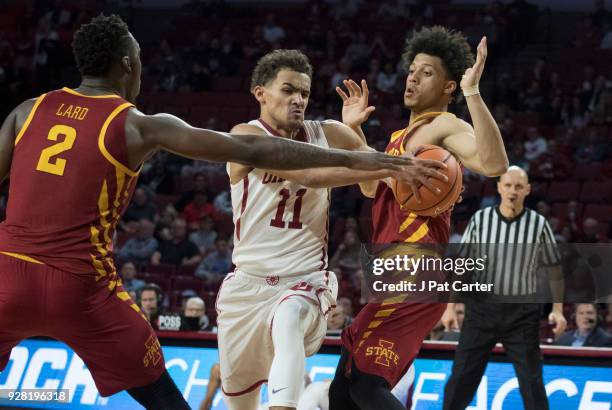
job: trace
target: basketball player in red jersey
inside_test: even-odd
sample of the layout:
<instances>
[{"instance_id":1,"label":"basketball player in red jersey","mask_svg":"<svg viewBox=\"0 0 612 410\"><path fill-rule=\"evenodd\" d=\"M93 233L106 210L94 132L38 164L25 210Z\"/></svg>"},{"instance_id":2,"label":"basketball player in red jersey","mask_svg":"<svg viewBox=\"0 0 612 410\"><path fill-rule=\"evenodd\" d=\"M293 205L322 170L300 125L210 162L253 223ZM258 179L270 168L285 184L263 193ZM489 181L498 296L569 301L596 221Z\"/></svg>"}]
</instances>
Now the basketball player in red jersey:
<instances>
[{"instance_id":1,"label":"basketball player in red jersey","mask_svg":"<svg viewBox=\"0 0 612 410\"><path fill-rule=\"evenodd\" d=\"M467 168L485 176L496 176L505 172L508 162L500 131L478 92L478 84L483 71L487 52L486 37L479 42L475 64L467 42L462 35L439 26L418 31L408 40L403 57L408 69L403 103L411 112L409 124L406 128L392 134L386 152L395 155L413 152L422 144L439 145L451 152ZM414 361L426 335L440 319L447 305L442 303L414 303L403 293L379 303L369 303L359 313L350 327L344 330L342 355L330 391L330 410L373 409L397 410L405 407L389 392ZM373 231L372 242L376 244L413 243L440 244L449 243L450 211L436 217L422 217L401 210L390 187L381 181L377 188L372 208ZM347 96L342 90L338 90L344 102L343 115L347 106L358 105L362 107L362 116L343 116L343 121L357 132L367 115L367 101L363 96L361 88L355 82L346 82L351 95ZM474 126L470 125L446 111L457 88L457 83L461 86ZM363 81L362 88L368 88Z\"/></svg>"},{"instance_id":2,"label":"basketball player in red jersey","mask_svg":"<svg viewBox=\"0 0 612 410\"><path fill-rule=\"evenodd\" d=\"M0 226L0 371L6 366L12 348L25 338L33 336L48 336L67 343L86 363L101 394L107 396L125 389L148 409L183 409L189 407L165 370L160 344L143 314L124 289L113 262L112 238L118 221L129 201L143 162L161 149L201 160L231 161L257 167L288 169L327 166L345 166L364 170L376 170L410 164L411 160L397 161L382 153L359 153L323 149L282 139L250 135L240 136L193 128L178 118L164 114L149 116L138 111L133 104L139 91L141 67L138 44L123 21L117 16L99 16L76 31L73 43L75 59L83 78L79 88L55 90L23 103L11 112L0 129L0 183L10 174L11 180L6 220Z\"/></svg>"}]
</instances>

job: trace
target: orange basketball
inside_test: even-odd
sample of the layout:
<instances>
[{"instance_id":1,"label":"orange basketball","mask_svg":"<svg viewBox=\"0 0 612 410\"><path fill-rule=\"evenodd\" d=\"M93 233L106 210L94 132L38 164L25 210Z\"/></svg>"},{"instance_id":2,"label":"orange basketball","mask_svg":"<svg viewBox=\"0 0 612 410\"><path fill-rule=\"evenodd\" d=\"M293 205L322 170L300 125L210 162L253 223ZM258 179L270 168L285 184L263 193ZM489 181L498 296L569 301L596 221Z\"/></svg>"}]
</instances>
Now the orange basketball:
<instances>
[{"instance_id":1,"label":"orange basketball","mask_svg":"<svg viewBox=\"0 0 612 410\"><path fill-rule=\"evenodd\" d=\"M419 192L421 197L421 203L417 202L409 185L394 180L394 187L393 191L398 202L403 210L412 212L422 216L436 216L447 210L456 203L462 190L462 171L460 165L451 153L440 147L432 145L423 145L423 148L417 153L416 158L423 159L437 160L443 162L447 165L447 169L438 169L449 178L447 182L435 178L429 177L429 179L434 186L440 189L440 194L435 194L422 184L419 188Z\"/></svg>"}]
</instances>

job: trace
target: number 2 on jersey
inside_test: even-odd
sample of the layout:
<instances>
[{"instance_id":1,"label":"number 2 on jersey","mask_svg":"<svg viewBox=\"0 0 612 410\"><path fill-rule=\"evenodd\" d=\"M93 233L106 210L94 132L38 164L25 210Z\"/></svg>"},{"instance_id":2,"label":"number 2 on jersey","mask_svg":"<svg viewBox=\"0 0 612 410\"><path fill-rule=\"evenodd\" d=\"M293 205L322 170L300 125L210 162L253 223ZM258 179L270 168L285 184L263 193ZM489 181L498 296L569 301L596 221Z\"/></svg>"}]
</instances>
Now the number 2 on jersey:
<instances>
[{"instance_id":1,"label":"number 2 on jersey","mask_svg":"<svg viewBox=\"0 0 612 410\"><path fill-rule=\"evenodd\" d=\"M53 141L57 141L60 135L64 136L63 140L42 150L36 169L36 170L60 176L63 176L66 164L66 160L61 158L56 158L52 163L52 159L62 153L71 149L76 139L76 131L74 128L64 125L56 125L51 128L46 139Z\"/></svg>"},{"instance_id":2,"label":"number 2 on jersey","mask_svg":"<svg viewBox=\"0 0 612 410\"><path fill-rule=\"evenodd\" d=\"M291 196L291 192L284 187L280 192L281 199L278 206L275 218L271 220L270 225L279 228L285 228L285 221L283 220L286 204ZM302 205L302 200L307 191L307 189L302 188L297 191L295 195L297 197L294 204L293 215L293 219L288 224L288 229L302 229L302 224L299 219Z\"/></svg>"}]
</instances>

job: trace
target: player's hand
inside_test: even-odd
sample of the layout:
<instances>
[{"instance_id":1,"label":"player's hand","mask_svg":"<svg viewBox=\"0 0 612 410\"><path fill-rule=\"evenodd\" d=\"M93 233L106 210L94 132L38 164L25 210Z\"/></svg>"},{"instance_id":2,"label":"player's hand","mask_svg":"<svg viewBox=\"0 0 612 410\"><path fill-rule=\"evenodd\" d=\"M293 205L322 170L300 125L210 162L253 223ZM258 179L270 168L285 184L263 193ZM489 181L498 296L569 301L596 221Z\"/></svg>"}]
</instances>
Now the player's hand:
<instances>
[{"instance_id":1,"label":"player's hand","mask_svg":"<svg viewBox=\"0 0 612 410\"><path fill-rule=\"evenodd\" d=\"M401 171L393 173L392 177L402 183L408 184L410 187L417 202L421 202L421 198L419 190L420 186L424 186L436 195L440 193L440 190L434 186L430 179L431 178L435 178L445 182L448 181L448 177L439 171L437 170L447 168L446 164L440 161L415 158L411 156L408 156L413 158L413 165L403 167Z\"/></svg>"},{"instance_id":2,"label":"player's hand","mask_svg":"<svg viewBox=\"0 0 612 410\"><path fill-rule=\"evenodd\" d=\"M447 332L448 331L459 330L458 319L457 314L455 310L454 305L449 303L446 309L441 318L441 322Z\"/></svg>"},{"instance_id":3,"label":"player's hand","mask_svg":"<svg viewBox=\"0 0 612 410\"><path fill-rule=\"evenodd\" d=\"M414 165L415 159L411 157L401 156L393 156L381 152L367 151L346 151L349 163L348 163L347 167L351 169L371 171L384 170L389 170L399 172L404 170L404 167Z\"/></svg>"},{"instance_id":4,"label":"player's hand","mask_svg":"<svg viewBox=\"0 0 612 410\"><path fill-rule=\"evenodd\" d=\"M348 91L348 96L342 88L336 86L336 91L343 101L342 114L342 119L343 123L352 128L358 127L368 119L370 115L376 108L368 105L369 91L365 80L361 80L361 87L354 81L349 79L342 82Z\"/></svg>"},{"instance_id":5,"label":"player's hand","mask_svg":"<svg viewBox=\"0 0 612 410\"><path fill-rule=\"evenodd\" d=\"M483 72L487 55L487 41L486 37L483 37L477 47L477 54L475 63L472 67L467 69L462 77L460 84L462 89L472 87L478 85Z\"/></svg>"},{"instance_id":6,"label":"player's hand","mask_svg":"<svg viewBox=\"0 0 612 410\"><path fill-rule=\"evenodd\" d=\"M553 333L556 339L564 332L567 326L567 322L562 312L554 311L554 310L549 314L548 319L550 324L554 324Z\"/></svg>"}]
</instances>

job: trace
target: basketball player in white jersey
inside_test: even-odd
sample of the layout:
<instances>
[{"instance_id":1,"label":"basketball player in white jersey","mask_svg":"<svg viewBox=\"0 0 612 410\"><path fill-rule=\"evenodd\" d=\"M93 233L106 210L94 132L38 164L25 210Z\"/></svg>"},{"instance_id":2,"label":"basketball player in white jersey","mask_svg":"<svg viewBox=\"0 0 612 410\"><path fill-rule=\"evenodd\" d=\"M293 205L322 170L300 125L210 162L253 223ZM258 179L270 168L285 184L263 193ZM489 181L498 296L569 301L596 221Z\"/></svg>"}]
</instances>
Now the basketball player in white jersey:
<instances>
[{"instance_id":1,"label":"basketball player in white jersey","mask_svg":"<svg viewBox=\"0 0 612 410\"><path fill-rule=\"evenodd\" d=\"M261 383L268 382L269 409L295 409L303 383L304 359L318 351L326 332L326 315L335 305L337 282L334 273L327 270L327 221L331 187L360 183L362 191L374 190L378 179L393 176L416 186L421 183L428 185L427 176L445 179L436 169L445 166L437 161L416 160L402 172L361 172L340 168L328 168L317 171L283 172L255 169L234 163L228 163L235 228L233 261L237 269L226 277L217 299L219 345L222 387L231 410L257 410ZM234 127L231 133L271 135L297 140L320 146L356 150L370 150L364 138L338 121L305 121L304 114L310 94L312 69L306 56L297 50L275 50L260 59L252 75L251 90L260 105L260 118Z\"/></svg>"}]
</instances>

